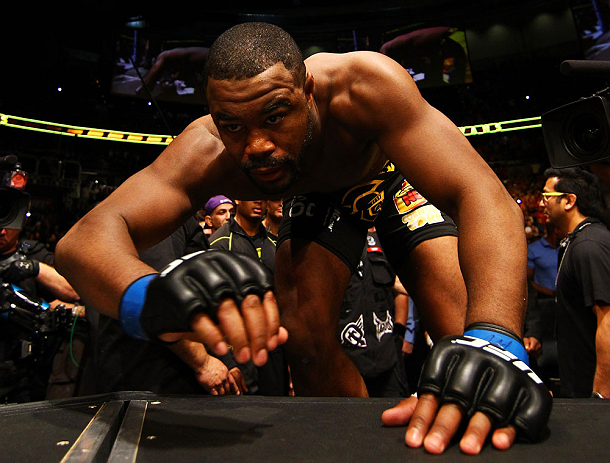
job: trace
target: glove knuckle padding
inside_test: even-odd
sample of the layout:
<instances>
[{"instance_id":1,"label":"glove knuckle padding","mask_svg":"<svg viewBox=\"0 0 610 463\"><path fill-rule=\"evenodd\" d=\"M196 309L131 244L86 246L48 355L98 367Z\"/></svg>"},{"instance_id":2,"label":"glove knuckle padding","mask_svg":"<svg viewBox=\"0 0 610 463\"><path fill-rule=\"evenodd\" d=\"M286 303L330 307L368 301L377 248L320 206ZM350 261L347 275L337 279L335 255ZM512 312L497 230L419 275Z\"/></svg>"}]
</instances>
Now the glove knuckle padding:
<instances>
[{"instance_id":1,"label":"glove knuckle padding","mask_svg":"<svg viewBox=\"0 0 610 463\"><path fill-rule=\"evenodd\" d=\"M166 332L180 332L191 331L190 318L196 312L206 313L216 324L218 307L225 299L233 299L239 305L247 294L256 294L261 298L265 291L272 288L272 281L270 276L258 261L248 256L224 250L212 250L199 253L171 263L152 280L148 288L144 306L140 320L148 334L157 335Z\"/></svg>"},{"instance_id":2,"label":"glove knuckle padding","mask_svg":"<svg viewBox=\"0 0 610 463\"><path fill-rule=\"evenodd\" d=\"M484 412L492 419L496 428L511 424L515 425L525 437L533 441L540 439L550 415L552 399L546 387L525 364L515 358L501 357L505 351L494 346L484 348L490 344L484 340L475 347L467 344L472 338L461 336L452 336L441 339L430 352L421 374L418 393L432 393L439 397L440 403L455 403L461 407L468 417L478 411Z\"/></svg>"},{"instance_id":3,"label":"glove knuckle padding","mask_svg":"<svg viewBox=\"0 0 610 463\"><path fill-rule=\"evenodd\" d=\"M249 294L254 294L258 296L262 299L266 292L273 289L273 281L270 272L258 261L248 255L235 253L234 256L240 261L240 265L235 267L231 266L231 270L236 270L235 275L232 275L238 286L242 299Z\"/></svg>"}]
</instances>

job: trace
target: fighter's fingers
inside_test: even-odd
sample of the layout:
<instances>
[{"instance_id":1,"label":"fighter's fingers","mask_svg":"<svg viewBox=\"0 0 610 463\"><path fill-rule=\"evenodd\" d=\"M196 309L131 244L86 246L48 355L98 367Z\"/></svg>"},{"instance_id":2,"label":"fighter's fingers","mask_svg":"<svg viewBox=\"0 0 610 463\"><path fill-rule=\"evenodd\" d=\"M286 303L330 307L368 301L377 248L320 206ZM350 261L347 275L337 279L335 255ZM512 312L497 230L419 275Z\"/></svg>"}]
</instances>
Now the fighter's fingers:
<instances>
[{"instance_id":1,"label":"fighter's fingers","mask_svg":"<svg viewBox=\"0 0 610 463\"><path fill-rule=\"evenodd\" d=\"M216 326L208 316L202 313L195 313L191 319L191 327L194 331L184 337L195 342L200 342L211 348L216 355L224 355L228 353L228 346L221 331L218 326Z\"/></svg>"},{"instance_id":2,"label":"fighter's fingers","mask_svg":"<svg viewBox=\"0 0 610 463\"><path fill-rule=\"evenodd\" d=\"M158 336L161 341L168 343L173 343L179 341L179 340L184 338L188 338L188 334L186 333L163 333Z\"/></svg>"},{"instance_id":3,"label":"fighter's fingers","mask_svg":"<svg viewBox=\"0 0 610 463\"><path fill-rule=\"evenodd\" d=\"M438 399L432 394L422 394L418 401L415 409L410 419L408 428L405 437L406 444L411 447L419 447L423 444L424 438L427 434L436 416L438 409Z\"/></svg>"},{"instance_id":4,"label":"fighter's fingers","mask_svg":"<svg viewBox=\"0 0 610 463\"><path fill-rule=\"evenodd\" d=\"M232 345L235 359L238 363L244 363L251 359L252 345L257 346L261 343L260 338L261 334L256 334L256 328L248 327L245 326L253 324L252 319L249 323L244 319L253 316L249 313L244 313L244 307L246 307L245 312L249 312L250 296L247 296L242 305L242 312L239 311L234 300L230 299L224 300L219 306L217 316L221 330L230 344ZM256 300L259 299L255 296L251 296ZM264 327L262 335L264 338ZM257 330L261 331L260 326ZM254 338L258 340L253 342ZM253 331L255 333L253 338Z\"/></svg>"},{"instance_id":5,"label":"fighter's fingers","mask_svg":"<svg viewBox=\"0 0 610 463\"><path fill-rule=\"evenodd\" d=\"M454 435L457 431L461 422L463 414L461 408L455 404L444 404L440 409L432 426L424 439L424 446L427 451L434 454L440 454L444 451Z\"/></svg>"},{"instance_id":6,"label":"fighter's fingers","mask_svg":"<svg viewBox=\"0 0 610 463\"><path fill-rule=\"evenodd\" d=\"M262 302L258 296L252 294L245 297L241 305L241 310L247 331L248 338L252 354L252 361L255 365L260 366L267 362L268 354L267 349L269 332L268 328L267 315Z\"/></svg>"},{"instance_id":7,"label":"fighter's fingers","mask_svg":"<svg viewBox=\"0 0 610 463\"><path fill-rule=\"evenodd\" d=\"M231 373L227 373L227 378L228 388L227 390L229 394L234 395L240 395L240 392L239 387L235 379Z\"/></svg>"},{"instance_id":8,"label":"fighter's fingers","mask_svg":"<svg viewBox=\"0 0 610 463\"><path fill-rule=\"evenodd\" d=\"M492 422L486 415L481 412L476 412L471 418L460 442L460 448L464 453L474 455L478 454L481 450L492 428Z\"/></svg>"},{"instance_id":9,"label":"fighter's fingers","mask_svg":"<svg viewBox=\"0 0 610 463\"><path fill-rule=\"evenodd\" d=\"M402 400L399 404L383 412L381 417L383 425L390 426L401 426L407 424L409 421L417 404L417 398L412 396Z\"/></svg>"},{"instance_id":10,"label":"fighter's fingers","mask_svg":"<svg viewBox=\"0 0 610 463\"><path fill-rule=\"evenodd\" d=\"M495 430L492 436L492 443L497 449L504 450L510 448L515 441L517 436L517 431L515 427L511 425L503 428L499 428Z\"/></svg>"}]
</instances>

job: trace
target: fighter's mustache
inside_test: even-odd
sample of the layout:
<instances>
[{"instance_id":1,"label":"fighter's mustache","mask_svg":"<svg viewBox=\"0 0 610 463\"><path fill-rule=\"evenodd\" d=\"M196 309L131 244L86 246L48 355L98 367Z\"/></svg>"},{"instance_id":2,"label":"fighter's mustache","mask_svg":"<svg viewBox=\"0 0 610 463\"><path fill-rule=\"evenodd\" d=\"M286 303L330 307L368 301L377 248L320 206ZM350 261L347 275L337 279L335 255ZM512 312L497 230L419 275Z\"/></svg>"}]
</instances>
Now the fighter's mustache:
<instances>
[{"instance_id":1,"label":"fighter's mustache","mask_svg":"<svg viewBox=\"0 0 610 463\"><path fill-rule=\"evenodd\" d=\"M258 169L271 168L287 164L288 163L286 159L281 159L270 157L260 160L250 160L243 164L242 165L242 169L247 172Z\"/></svg>"}]
</instances>

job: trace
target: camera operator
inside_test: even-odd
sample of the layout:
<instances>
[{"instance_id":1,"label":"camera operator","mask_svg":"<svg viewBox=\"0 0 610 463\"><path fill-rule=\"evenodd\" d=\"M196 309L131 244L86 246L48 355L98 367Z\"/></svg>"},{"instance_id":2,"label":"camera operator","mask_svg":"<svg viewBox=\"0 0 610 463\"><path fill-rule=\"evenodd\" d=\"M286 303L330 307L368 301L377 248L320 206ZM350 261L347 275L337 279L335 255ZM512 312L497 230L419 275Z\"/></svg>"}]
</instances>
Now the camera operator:
<instances>
[{"instance_id":1,"label":"camera operator","mask_svg":"<svg viewBox=\"0 0 610 463\"><path fill-rule=\"evenodd\" d=\"M22 191L27 181L27 174L21 170L15 156L0 158L1 183L0 188L0 283L3 283L1 300L3 304L0 322L0 400L4 402L23 402L45 399L51 368L51 359L55 349L47 347L54 345L56 349L62 338L54 339L37 326L47 319L38 319L35 314L31 314L32 324L20 322L21 318L11 316L11 304L4 304L8 293L14 293L18 291L29 297L44 300L53 309L62 304L72 306L80 298L71 286L54 268L54 254L46 249L43 243L30 240L20 240L20 235L29 207L29 195ZM36 341L42 345L35 345Z\"/></svg>"},{"instance_id":2,"label":"camera operator","mask_svg":"<svg viewBox=\"0 0 610 463\"><path fill-rule=\"evenodd\" d=\"M21 229L2 228L0 232L0 277L3 282L16 284L28 293L42 298L49 302L58 300L66 302L73 302L79 299L78 295L67 281L53 268L54 256L42 243L30 240L19 240Z\"/></svg>"}]
</instances>

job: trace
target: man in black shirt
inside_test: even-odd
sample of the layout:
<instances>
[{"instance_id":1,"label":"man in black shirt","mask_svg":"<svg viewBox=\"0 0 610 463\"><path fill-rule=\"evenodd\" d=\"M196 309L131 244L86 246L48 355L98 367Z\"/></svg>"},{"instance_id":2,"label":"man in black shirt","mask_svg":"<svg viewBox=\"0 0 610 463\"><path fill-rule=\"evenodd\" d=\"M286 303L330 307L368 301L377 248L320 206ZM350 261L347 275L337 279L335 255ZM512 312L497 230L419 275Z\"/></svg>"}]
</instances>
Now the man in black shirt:
<instances>
[{"instance_id":1,"label":"man in black shirt","mask_svg":"<svg viewBox=\"0 0 610 463\"><path fill-rule=\"evenodd\" d=\"M568 237L564 242L560 251L556 293L557 297L557 329L558 357L562 396L571 397L610 396L610 297L610 232L598 218L602 210L601 196L596 176L580 168L548 169L545 173L546 180L542 200L548 220L553 223Z\"/></svg>"}]
</instances>

